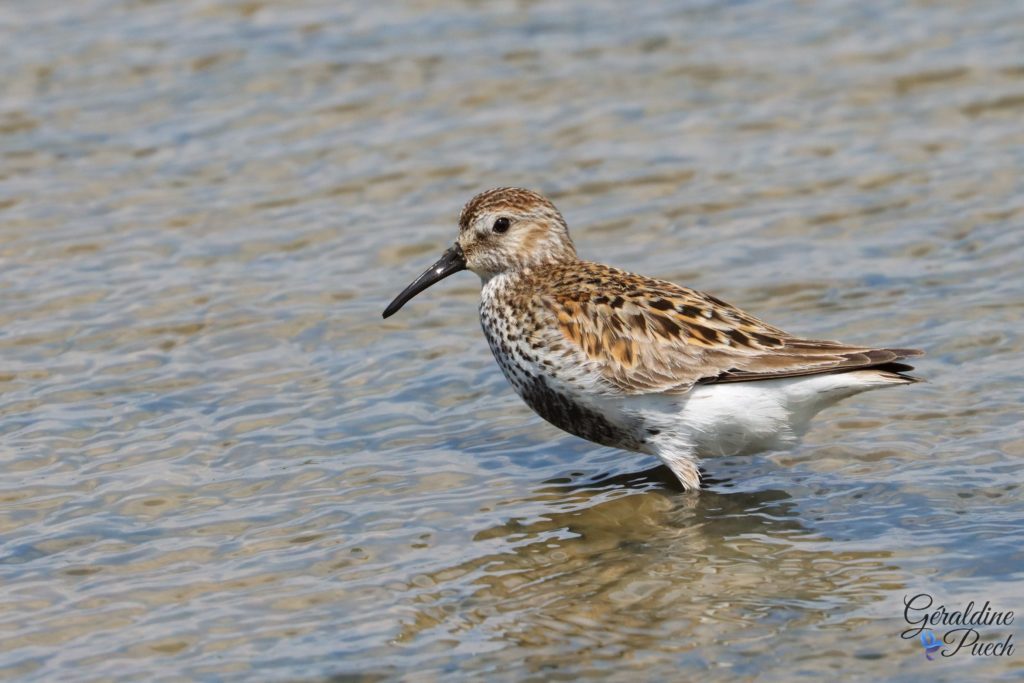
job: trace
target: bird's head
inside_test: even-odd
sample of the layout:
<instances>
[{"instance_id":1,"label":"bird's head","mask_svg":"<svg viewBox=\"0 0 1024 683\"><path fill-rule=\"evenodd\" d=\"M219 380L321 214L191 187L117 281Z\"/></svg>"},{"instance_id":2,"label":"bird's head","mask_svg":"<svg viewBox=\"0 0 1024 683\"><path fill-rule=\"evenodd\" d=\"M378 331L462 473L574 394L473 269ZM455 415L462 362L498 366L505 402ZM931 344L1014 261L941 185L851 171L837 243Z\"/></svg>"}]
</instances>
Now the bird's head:
<instances>
[{"instance_id":1,"label":"bird's head","mask_svg":"<svg viewBox=\"0 0 1024 683\"><path fill-rule=\"evenodd\" d=\"M482 192L471 199L462 210L459 220L459 235L454 245L437 261L396 297L383 313L385 318L393 314L418 293L456 272L467 269L475 273L485 282L500 274L517 271L545 264L575 260L576 254L565 220L553 204L540 194L527 189L503 187Z\"/></svg>"}]
</instances>

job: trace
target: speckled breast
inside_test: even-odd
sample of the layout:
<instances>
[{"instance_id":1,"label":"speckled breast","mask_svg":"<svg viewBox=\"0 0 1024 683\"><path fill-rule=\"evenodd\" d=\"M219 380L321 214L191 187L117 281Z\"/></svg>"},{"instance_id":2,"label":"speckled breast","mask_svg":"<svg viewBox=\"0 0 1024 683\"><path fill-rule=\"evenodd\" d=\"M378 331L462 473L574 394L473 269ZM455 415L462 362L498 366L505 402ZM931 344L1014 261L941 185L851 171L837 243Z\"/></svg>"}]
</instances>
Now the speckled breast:
<instances>
[{"instance_id":1,"label":"speckled breast","mask_svg":"<svg viewBox=\"0 0 1024 683\"><path fill-rule=\"evenodd\" d=\"M508 316L502 315L502 308L483 304L480 309L481 325L492 352L505 377L528 406L548 422L565 431L598 444L636 451L644 451L643 430L639 419L618 415L614 418L593 408L566 391L553 388L560 383L547 376L557 370L542 363L543 349L534 348L526 342Z\"/></svg>"}]
</instances>

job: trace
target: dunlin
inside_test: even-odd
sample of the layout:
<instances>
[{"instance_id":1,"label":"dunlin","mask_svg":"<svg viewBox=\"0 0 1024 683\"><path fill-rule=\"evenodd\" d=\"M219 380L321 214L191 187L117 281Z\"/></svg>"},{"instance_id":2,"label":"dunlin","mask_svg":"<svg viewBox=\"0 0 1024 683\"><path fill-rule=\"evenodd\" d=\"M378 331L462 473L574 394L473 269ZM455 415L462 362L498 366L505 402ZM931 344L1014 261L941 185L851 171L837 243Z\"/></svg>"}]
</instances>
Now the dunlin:
<instances>
[{"instance_id":1,"label":"dunlin","mask_svg":"<svg viewBox=\"0 0 1024 683\"><path fill-rule=\"evenodd\" d=\"M579 259L562 215L548 199L533 191L517 188L496 188L477 195L461 210L457 243L395 298L382 314L386 319L422 290L465 268L481 277L480 323L502 372L525 402L545 420L572 434L603 445L657 456L670 468L686 490L700 487L699 457L715 455L736 455L791 446L806 430L810 417L837 401L873 388L914 383L917 379L902 373L913 368L897 361L923 353L914 349L875 348L798 337L771 326L710 294Z\"/></svg>"}]
</instances>

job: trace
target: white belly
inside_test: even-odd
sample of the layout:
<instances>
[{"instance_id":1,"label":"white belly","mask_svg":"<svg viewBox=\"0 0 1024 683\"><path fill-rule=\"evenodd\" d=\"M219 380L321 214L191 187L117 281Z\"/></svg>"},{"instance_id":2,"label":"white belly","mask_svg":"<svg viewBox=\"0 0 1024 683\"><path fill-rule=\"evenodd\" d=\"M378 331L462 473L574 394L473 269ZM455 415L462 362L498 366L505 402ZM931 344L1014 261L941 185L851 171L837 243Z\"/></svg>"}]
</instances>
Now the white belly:
<instances>
[{"instance_id":1,"label":"white belly","mask_svg":"<svg viewBox=\"0 0 1024 683\"><path fill-rule=\"evenodd\" d=\"M685 395L674 399L671 407L662 406L657 417L649 413L650 419L673 424L660 439L661 449L678 451L688 449L697 456L740 455L789 447L803 435L811 418L822 409L843 399L866 390L899 382L881 373L867 370L863 371L751 382L698 385Z\"/></svg>"}]
</instances>

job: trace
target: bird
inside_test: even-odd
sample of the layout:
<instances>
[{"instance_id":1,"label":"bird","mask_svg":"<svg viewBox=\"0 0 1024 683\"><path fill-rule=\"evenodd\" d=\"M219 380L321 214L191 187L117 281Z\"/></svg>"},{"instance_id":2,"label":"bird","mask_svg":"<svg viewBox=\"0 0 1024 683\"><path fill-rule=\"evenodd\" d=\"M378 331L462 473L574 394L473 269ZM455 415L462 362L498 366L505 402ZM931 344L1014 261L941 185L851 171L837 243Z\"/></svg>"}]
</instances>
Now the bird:
<instances>
[{"instance_id":1,"label":"bird","mask_svg":"<svg viewBox=\"0 0 1024 683\"><path fill-rule=\"evenodd\" d=\"M480 324L501 372L526 404L545 420L566 432L601 445L658 457L672 471L684 491L700 490L702 458L784 449L799 443L813 415L836 402L867 390L921 381L906 373L914 368L899 361L924 354L912 348L879 348L801 337L781 330L712 295L697 290L579 258L562 213L541 193L522 188L499 187L476 194L460 211L457 241L388 305L382 315L387 319L423 290L459 271L469 270L481 278Z\"/></svg>"}]
</instances>

